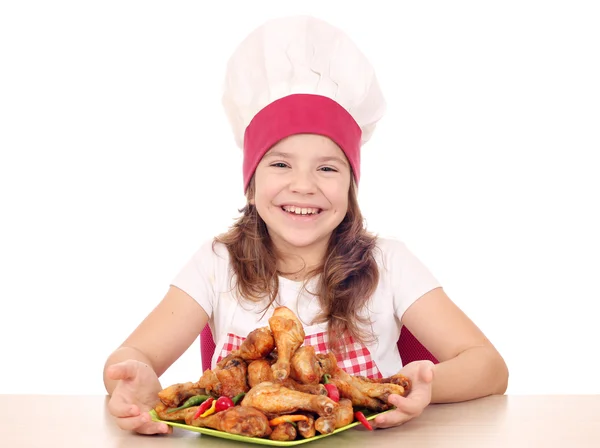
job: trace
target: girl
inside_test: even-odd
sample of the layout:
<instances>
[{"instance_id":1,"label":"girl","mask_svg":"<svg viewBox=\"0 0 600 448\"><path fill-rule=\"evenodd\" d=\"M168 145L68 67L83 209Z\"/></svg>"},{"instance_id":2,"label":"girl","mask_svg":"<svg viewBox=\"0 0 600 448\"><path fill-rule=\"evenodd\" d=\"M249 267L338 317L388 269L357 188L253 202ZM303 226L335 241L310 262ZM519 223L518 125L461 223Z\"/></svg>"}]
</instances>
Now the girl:
<instances>
[{"instance_id":1,"label":"girl","mask_svg":"<svg viewBox=\"0 0 600 448\"><path fill-rule=\"evenodd\" d=\"M150 421L148 412L158 401L157 394L162 388L158 378L188 349L208 322L217 346L211 365L237 348L248 332L266 325L274 307L282 304L293 310L303 323L306 335L305 343L315 346L316 352L335 351L341 367L353 374L379 378L400 372L413 380L413 389L407 398L391 395L388 401L398 409L374 419L376 428L397 426L419 415L429 403L461 401L506 392L508 373L503 359L478 328L453 303L430 272L400 241L372 236L363 228L363 219L356 199L360 175L360 148L370 137L386 106L369 62L345 35L336 28L310 17L294 17L267 22L248 36L229 60L225 86L224 105L238 145L244 150L243 175L247 203L240 218L229 231L202 246L174 280L165 297L105 363L104 380L110 397L109 408L121 428L147 434L170 432L168 426ZM395 344L404 324L440 362L418 361L403 366Z\"/></svg>"}]
</instances>

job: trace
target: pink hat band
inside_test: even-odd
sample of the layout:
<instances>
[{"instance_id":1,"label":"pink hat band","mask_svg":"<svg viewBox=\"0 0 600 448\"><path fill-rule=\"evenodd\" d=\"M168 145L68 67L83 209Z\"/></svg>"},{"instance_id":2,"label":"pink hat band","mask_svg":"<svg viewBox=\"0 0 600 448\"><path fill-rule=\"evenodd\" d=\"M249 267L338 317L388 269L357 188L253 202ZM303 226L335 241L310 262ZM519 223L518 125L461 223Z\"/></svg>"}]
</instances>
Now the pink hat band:
<instances>
[{"instance_id":1,"label":"pink hat band","mask_svg":"<svg viewBox=\"0 0 600 448\"><path fill-rule=\"evenodd\" d=\"M344 152L350 164L357 185L360 177L360 164L361 128L347 110L335 101L328 97L314 94L291 94L275 101L266 106L255 115L246 129L244 135L244 159L243 163L244 193L247 189L250 181L260 161L267 151L280 140L291 135L304 133L317 134L328 137L338 145Z\"/></svg>"}]
</instances>

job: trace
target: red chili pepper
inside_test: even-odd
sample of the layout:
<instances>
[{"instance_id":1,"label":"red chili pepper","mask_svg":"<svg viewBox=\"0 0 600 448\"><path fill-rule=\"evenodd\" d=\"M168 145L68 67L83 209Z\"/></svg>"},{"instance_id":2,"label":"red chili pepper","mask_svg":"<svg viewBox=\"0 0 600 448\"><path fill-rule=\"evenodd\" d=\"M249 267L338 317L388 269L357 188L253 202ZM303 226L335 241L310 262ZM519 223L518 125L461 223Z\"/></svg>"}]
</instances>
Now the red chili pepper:
<instances>
[{"instance_id":1,"label":"red chili pepper","mask_svg":"<svg viewBox=\"0 0 600 448\"><path fill-rule=\"evenodd\" d=\"M329 382L329 379L330 375L325 373L324 378L324 385L328 393L328 397L332 400L336 402L339 402L340 398L339 390L335 384Z\"/></svg>"},{"instance_id":2,"label":"red chili pepper","mask_svg":"<svg viewBox=\"0 0 600 448\"><path fill-rule=\"evenodd\" d=\"M220 412L229 408L235 406L232 399L228 397L224 396L221 396L217 401L215 410L216 412Z\"/></svg>"},{"instance_id":3,"label":"red chili pepper","mask_svg":"<svg viewBox=\"0 0 600 448\"><path fill-rule=\"evenodd\" d=\"M203 418L213 414L217 411L215 411L216 405L216 401L213 400L213 401L209 409L204 412L205 413L200 414L200 418Z\"/></svg>"},{"instance_id":4,"label":"red chili pepper","mask_svg":"<svg viewBox=\"0 0 600 448\"><path fill-rule=\"evenodd\" d=\"M325 388L326 388L328 393L328 397L335 402L339 402L340 398L339 391L335 385L330 383L329 384L325 384Z\"/></svg>"},{"instance_id":5,"label":"red chili pepper","mask_svg":"<svg viewBox=\"0 0 600 448\"><path fill-rule=\"evenodd\" d=\"M193 420L197 418L208 409L211 407L212 403L214 400L214 398L210 397L200 405L193 417Z\"/></svg>"},{"instance_id":6,"label":"red chili pepper","mask_svg":"<svg viewBox=\"0 0 600 448\"><path fill-rule=\"evenodd\" d=\"M365 426L368 430L373 431L373 429L371 425L362 412L358 411L354 414L356 418L356 419Z\"/></svg>"}]
</instances>

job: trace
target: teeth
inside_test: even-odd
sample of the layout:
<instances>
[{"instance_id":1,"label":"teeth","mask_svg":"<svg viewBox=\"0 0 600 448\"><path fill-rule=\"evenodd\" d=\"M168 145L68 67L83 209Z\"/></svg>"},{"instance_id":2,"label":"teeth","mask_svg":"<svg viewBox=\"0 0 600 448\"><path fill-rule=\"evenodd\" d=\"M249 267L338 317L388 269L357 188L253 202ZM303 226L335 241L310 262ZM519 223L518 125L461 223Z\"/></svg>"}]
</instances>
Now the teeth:
<instances>
[{"instance_id":1,"label":"teeth","mask_svg":"<svg viewBox=\"0 0 600 448\"><path fill-rule=\"evenodd\" d=\"M282 207L285 211L299 215L313 214L317 214L319 211L319 209L313 208L302 208L294 206L285 206L283 207Z\"/></svg>"}]
</instances>

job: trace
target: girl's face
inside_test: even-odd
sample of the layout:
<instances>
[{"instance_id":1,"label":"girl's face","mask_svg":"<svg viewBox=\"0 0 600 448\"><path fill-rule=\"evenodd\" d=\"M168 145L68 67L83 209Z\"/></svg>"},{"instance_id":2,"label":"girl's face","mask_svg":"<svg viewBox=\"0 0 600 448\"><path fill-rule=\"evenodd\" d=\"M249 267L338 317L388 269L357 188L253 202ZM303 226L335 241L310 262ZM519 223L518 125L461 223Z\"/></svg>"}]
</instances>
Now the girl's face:
<instances>
[{"instance_id":1,"label":"girl's face","mask_svg":"<svg viewBox=\"0 0 600 448\"><path fill-rule=\"evenodd\" d=\"M351 178L350 166L343 152L333 141L326 137L312 134L301 134L288 137L275 145L265 155L256 169L254 183L254 196L251 200L266 225L275 246L282 250L313 249L321 251L327 244L332 231L338 226L345 217L348 207L348 196Z\"/></svg>"}]
</instances>

